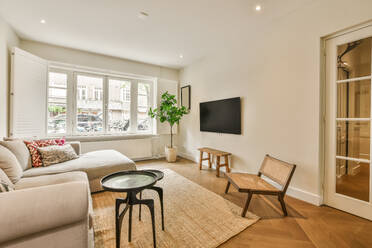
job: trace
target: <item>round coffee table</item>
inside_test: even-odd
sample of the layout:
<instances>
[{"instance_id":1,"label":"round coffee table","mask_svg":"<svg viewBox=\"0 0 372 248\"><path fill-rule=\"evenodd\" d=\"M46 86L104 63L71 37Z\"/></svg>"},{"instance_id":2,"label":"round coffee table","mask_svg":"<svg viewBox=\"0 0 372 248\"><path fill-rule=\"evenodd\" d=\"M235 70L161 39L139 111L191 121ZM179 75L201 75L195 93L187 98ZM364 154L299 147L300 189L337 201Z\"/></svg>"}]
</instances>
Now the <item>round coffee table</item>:
<instances>
[{"instance_id":1,"label":"round coffee table","mask_svg":"<svg viewBox=\"0 0 372 248\"><path fill-rule=\"evenodd\" d=\"M161 208L162 229L164 232L164 219L163 200L163 189L160 187L154 186L152 186L145 189L150 189L156 191L158 194L160 202ZM156 175L156 180L159 181L163 179L164 175L165 174L161 171L157 170L152 170L140 170L143 171L152 173ZM139 220L141 220L141 205L140 203L139 210ZM142 199L142 191L140 191L140 199Z\"/></svg>"},{"instance_id":2,"label":"round coffee table","mask_svg":"<svg viewBox=\"0 0 372 248\"><path fill-rule=\"evenodd\" d=\"M158 178L156 174L148 171L123 171L111 174L101 179L101 184L104 189L108 191L119 192L126 192L127 194L126 198L117 198L115 206L115 215L116 237L116 247L120 248L120 238L122 222L124 216L129 209L128 241L131 242L131 236L132 216L133 206L139 204L143 204L147 205L151 213L152 225L154 247L156 247L155 219L154 216L154 200L150 199L137 199L136 195L144 189L151 188L156 183ZM126 204L124 210L120 213L120 204Z\"/></svg>"}]
</instances>

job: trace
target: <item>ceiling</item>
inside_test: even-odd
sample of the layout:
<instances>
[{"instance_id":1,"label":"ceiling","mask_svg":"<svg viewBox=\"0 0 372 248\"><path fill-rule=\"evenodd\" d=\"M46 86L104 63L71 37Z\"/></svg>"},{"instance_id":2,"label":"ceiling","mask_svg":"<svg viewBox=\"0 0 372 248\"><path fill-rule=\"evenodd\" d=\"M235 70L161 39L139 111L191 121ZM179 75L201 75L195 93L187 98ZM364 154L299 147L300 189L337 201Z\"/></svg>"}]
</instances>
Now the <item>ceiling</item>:
<instances>
[{"instance_id":1,"label":"ceiling","mask_svg":"<svg viewBox=\"0 0 372 248\"><path fill-rule=\"evenodd\" d=\"M274 19L287 14L305 5L313 0L78 0L0 0L0 14L15 30L22 39L33 40L127 59L164 66L175 68L182 68L203 57L210 52L223 47L225 40L238 35L243 31L256 30L259 25L267 24ZM140 12L146 12L149 16L144 20L138 17ZM254 8L258 3L263 7L259 13ZM45 19L45 24L40 23L41 19ZM184 58L179 58L181 53Z\"/></svg>"}]
</instances>

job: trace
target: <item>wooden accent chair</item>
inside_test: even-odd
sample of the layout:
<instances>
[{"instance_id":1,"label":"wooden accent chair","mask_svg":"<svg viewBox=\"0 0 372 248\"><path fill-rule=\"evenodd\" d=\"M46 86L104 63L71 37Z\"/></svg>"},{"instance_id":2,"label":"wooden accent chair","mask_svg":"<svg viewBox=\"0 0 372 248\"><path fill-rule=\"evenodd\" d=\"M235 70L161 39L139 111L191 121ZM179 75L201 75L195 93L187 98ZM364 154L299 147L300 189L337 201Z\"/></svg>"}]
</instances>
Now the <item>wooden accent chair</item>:
<instances>
[{"instance_id":1,"label":"wooden accent chair","mask_svg":"<svg viewBox=\"0 0 372 248\"><path fill-rule=\"evenodd\" d=\"M284 197L296 167L296 165L285 162L272 157L267 154L264 159L260 169L258 175L242 173L226 173L227 178L228 180L225 192L227 194L231 183L240 192L249 193L243 210L241 216L245 217L250 202L253 194L272 195L277 195L283 211L285 217L287 216L287 212L284 200ZM277 188L261 178L261 174L275 182L281 186L281 188Z\"/></svg>"}]
</instances>

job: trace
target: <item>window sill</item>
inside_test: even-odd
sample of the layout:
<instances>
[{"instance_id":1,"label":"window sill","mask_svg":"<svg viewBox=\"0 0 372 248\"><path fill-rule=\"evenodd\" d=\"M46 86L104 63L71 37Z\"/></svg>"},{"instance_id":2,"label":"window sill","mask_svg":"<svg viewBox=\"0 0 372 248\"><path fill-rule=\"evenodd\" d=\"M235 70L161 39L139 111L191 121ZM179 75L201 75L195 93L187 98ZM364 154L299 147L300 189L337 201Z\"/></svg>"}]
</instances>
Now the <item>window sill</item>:
<instances>
[{"instance_id":1,"label":"window sill","mask_svg":"<svg viewBox=\"0 0 372 248\"><path fill-rule=\"evenodd\" d=\"M71 141L90 142L108 141L123 140L141 139L154 138L152 137L157 137L160 135L148 134L128 134L124 135L106 135L86 136L68 136L66 137L66 141Z\"/></svg>"}]
</instances>

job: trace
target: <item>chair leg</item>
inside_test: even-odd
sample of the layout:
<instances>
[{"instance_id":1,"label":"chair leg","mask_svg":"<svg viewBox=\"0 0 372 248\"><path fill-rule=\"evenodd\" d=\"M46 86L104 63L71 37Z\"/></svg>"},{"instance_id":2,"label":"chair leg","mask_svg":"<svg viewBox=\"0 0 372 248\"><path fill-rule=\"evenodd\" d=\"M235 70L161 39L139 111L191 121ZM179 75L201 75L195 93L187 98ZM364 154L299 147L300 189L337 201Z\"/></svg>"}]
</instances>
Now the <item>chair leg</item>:
<instances>
[{"instance_id":1,"label":"chair leg","mask_svg":"<svg viewBox=\"0 0 372 248\"><path fill-rule=\"evenodd\" d=\"M248 195L244 208L241 215L243 217L245 217L247 211L252 197L253 193L249 192Z\"/></svg>"},{"instance_id":2,"label":"chair leg","mask_svg":"<svg viewBox=\"0 0 372 248\"><path fill-rule=\"evenodd\" d=\"M225 194L227 194L231 183L230 182L229 180L227 183L227 185L225 190Z\"/></svg>"},{"instance_id":3,"label":"chair leg","mask_svg":"<svg viewBox=\"0 0 372 248\"><path fill-rule=\"evenodd\" d=\"M278 197L278 199L281 205L284 215L285 216L287 216L288 215L285 204L284 200L284 196L281 194L279 194Z\"/></svg>"}]
</instances>

